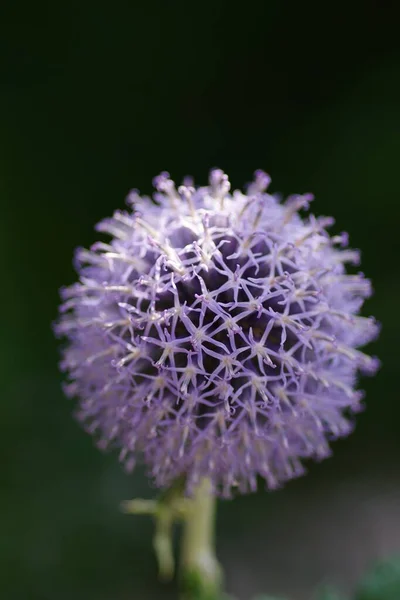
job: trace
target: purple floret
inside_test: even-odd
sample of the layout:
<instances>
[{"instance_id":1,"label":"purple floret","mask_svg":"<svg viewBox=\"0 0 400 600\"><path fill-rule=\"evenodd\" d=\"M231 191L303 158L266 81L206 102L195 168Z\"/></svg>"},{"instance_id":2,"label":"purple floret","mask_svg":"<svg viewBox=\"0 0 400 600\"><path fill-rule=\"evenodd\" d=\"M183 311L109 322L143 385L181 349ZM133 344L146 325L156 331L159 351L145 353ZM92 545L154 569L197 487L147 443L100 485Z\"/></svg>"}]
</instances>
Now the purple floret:
<instances>
[{"instance_id":1,"label":"purple floret","mask_svg":"<svg viewBox=\"0 0 400 600\"><path fill-rule=\"evenodd\" d=\"M131 471L138 459L144 462L157 486L167 487L178 477L185 476L189 493L202 477L210 478L217 494L228 496L236 485L242 493L256 488L257 475L264 478L269 489L303 473L302 459L328 457L330 440L346 435L352 430L352 415L362 408L362 393L355 389L358 372L375 373L379 362L356 349L375 338L379 329L374 319L357 315L364 301L371 293L370 282L361 274L346 274L345 263L359 264L359 252L347 249L347 235L329 236L326 230L333 222L332 218L300 217L298 211L309 206L311 194L290 196L284 204L266 192L271 178L259 170L245 192L231 192L228 177L219 169L212 170L208 187L193 188L191 179L177 189L167 173L161 173L153 182L157 189L153 202L133 190L128 197L129 211L118 211L97 226L97 230L111 235L110 243L98 242L89 250L79 249L75 255L79 282L61 291L63 302L56 332L68 340L63 351L62 369L68 374L67 395L79 398L78 418L96 438L101 448L118 448L126 468Z\"/></svg>"}]
</instances>

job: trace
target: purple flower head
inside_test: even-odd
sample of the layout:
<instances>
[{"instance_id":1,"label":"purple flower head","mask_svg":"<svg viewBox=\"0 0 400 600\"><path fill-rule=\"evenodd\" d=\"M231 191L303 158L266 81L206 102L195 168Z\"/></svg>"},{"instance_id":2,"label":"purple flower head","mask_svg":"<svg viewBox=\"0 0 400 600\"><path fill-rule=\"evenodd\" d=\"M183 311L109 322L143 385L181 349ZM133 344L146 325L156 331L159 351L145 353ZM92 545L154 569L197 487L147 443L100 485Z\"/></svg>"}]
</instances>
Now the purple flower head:
<instances>
[{"instance_id":1,"label":"purple flower head","mask_svg":"<svg viewBox=\"0 0 400 600\"><path fill-rule=\"evenodd\" d=\"M79 398L78 417L103 448L118 447L121 460L130 471L139 457L146 464L155 483L162 488L184 475L189 492L202 476L210 478L216 493L228 496L235 485L242 492L255 489L258 474L264 478L269 489L303 473L302 459L311 457L321 459L329 455L329 441L348 434L352 428L351 415L361 409L362 394L355 387L358 371L374 373L379 362L356 349L375 338L379 329L374 319L357 315L365 298L371 294L370 282L361 274L346 274L345 263L359 264L359 252L347 249L347 235L330 236L325 229L333 223L332 218L300 217L298 211L309 206L311 194L290 196L283 204L266 191L271 178L259 170L245 192L231 191L228 176L218 169L213 169L207 187L195 188L188 177L178 189L165 171L155 178L154 202L133 190L128 197L129 211L118 211L97 226L97 230L111 235L110 243L98 242L89 250L78 249L75 257L80 282L62 290L63 302L56 332L67 339L61 368L68 373L67 394Z\"/></svg>"}]
</instances>

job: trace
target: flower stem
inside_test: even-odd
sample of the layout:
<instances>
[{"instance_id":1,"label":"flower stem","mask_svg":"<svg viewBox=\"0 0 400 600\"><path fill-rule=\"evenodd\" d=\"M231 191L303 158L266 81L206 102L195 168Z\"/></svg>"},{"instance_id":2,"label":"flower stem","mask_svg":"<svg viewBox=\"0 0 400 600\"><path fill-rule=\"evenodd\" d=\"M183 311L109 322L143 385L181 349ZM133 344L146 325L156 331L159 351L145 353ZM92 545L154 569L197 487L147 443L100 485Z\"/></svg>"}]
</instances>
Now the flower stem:
<instances>
[{"instance_id":1,"label":"flower stem","mask_svg":"<svg viewBox=\"0 0 400 600\"><path fill-rule=\"evenodd\" d=\"M181 554L181 574L183 589L182 600L219 600L221 591L222 579L222 571L215 554L215 541L214 531L215 523L216 501L214 494L212 493L210 481L206 478L201 481L190 500L190 506L186 512L183 523Z\"/></svg>"}]
</instances>

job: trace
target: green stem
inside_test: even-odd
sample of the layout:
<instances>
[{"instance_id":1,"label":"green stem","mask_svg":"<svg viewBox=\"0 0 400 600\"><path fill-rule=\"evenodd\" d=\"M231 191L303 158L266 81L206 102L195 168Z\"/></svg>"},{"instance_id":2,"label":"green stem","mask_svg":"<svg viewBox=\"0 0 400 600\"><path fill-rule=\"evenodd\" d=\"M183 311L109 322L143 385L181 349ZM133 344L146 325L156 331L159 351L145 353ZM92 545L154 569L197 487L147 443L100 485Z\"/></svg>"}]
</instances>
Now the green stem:
<instances>
[{"instance_id":1,"label":"green stem","mask_svg":"<svg viewBox=\"0 0 400 600\"><path fill-rule=\"evenodd\" d=\"M195 491L184 517L183 526L181 554L181 573L184 592L182 598L184 600L216 600L220 598L222 579L222 571L215 554L215 536L214 532L215 524L216 500L211 488L209 479L203 479Z\"/></svg>"}]
</instances>

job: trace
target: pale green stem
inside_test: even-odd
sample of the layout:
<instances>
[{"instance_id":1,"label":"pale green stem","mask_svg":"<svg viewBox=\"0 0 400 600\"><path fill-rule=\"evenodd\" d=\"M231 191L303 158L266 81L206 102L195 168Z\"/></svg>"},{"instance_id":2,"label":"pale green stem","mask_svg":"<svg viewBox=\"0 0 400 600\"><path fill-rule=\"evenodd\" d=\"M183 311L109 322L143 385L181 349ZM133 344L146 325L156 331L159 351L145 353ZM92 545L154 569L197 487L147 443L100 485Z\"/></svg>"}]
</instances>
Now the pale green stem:
<instances>
[{"instance_id":1,"label":"pale green stem","mask_svg":"<svg viewBox=\"0 0 400 600\"><path fill-rule=\"evenodd\" d=\"M211 488L209 479L203 479L198 486L190 500L190 504L184 516L181 549L181 574L184 591L182 598L186 600L219 600L222 582L222 571L215 554L215 522L216 500Z\"/></svg>"},{"instance_id":2,"label":"pale green stem","mask_svg":"<svg viewBox=\"0 0 400 600\"><path fill-rule=\"evenodd\" d=\"M172 487L162 494L158 500L150 500L136 499L122 503L122 508L126 513L135 514L147 514L153 517L155 524L155 531L153 539L153 545L159 569L159 575L162 580L167 581L173 578L175 567L172 538L174 523L183 519L185 513L188 500L182 496L182 481L177 481Z\"/></svg>"},{"instance_id":3,"label":"pale green stem","mask_svg":"<svg viewBox=\"0 0 400 600\"><path fill-rule=\"evenodd\" d=\"M172 535L174 523L179 522L183 523L181 546L181 556L180 573L183 592L182 600L221 600L222 571L215 554L215 523L216 499L209 480L204 477L194 491L193 495L189 497L184 497L184 480L177 480L157 501L137 499L125 502L121 505L124 511L131 514L150 514L155 520L155 533L153 541L161 578L167 580L173 577L175 569L172 540Z\"/></svg>"}]
</instances>

